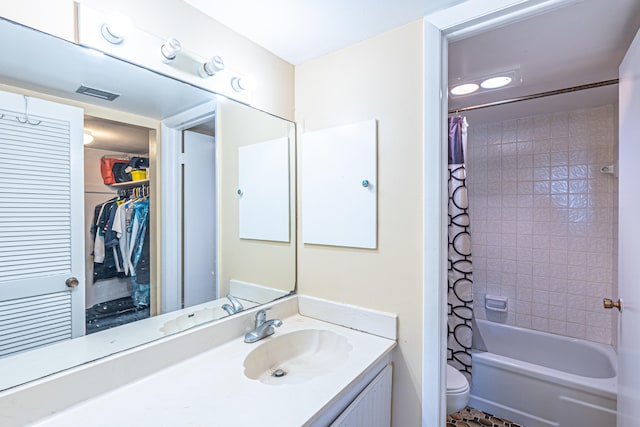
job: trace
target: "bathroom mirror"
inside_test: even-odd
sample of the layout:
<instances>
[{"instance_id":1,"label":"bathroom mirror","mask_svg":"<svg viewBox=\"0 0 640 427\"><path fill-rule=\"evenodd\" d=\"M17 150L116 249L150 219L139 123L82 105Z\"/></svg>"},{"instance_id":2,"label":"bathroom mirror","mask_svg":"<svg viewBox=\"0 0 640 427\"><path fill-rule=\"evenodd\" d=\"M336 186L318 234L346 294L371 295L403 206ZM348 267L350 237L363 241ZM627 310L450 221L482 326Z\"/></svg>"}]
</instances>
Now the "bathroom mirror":
<instances>
[{"instance_id":1,"label":"bathroom mirror","mask_svg":"<svg viewBox=\"0 0 640 427\"><path fill-rule=\"evenodd\" d=\"M71 212L70 228L85 216L80 248L71 243L68 256L93 261L94 238L89 230L97 200L124 199L148 200L147 244L149 277L147 287L140 286L142 304L133 306L140 319L102 330L103 318L96 317L97 332L89 334L88 313L125 310L123 293L132 292L131 282L119 276L127 285L95 280L95 265L86 266L87 278L68 268L61 276L78 275L76 283L69 278L62 294L82 293L80 306L69 310L82 318L74 317L74 333L49 325L39 326L38 336L25 339L17 319L30 316L34 325L55 317L35 311L27 304L15 305L15 290L25 284L19 275L0 277L0 390L16 386L186 329L289 294L295 290L295 125L291 122L200 88L4 19L0 19L0 39L11 40L0 59L0 98L19 100L20 104L0 106L0 119L11 125L28 126L19 120L31 112L34 123L41 104L79 107L84 115L85 133L91 123L94 137L103 129L119 129L127 135L140 134L146 147L133 149L133 141L122 144L124 136L119 137L118 145L84 147L85 187L79 194L86 212ZM243 154L265 146L287 170L277 170L278 179L263 193L285 195L279 206L279 214L264 222L255 205L247 211L242 204L252 193L239 187L248 165ZM128 153L127 161L142 157L148 158L148 164L141 160L134 170L143 175L139 182L127 181L106 186L97 172L102 158ZM158 155L169 143L185 156L184 166L177 165L181 180L168 182ZM199 123L171 129L181 138L166 138L172 118L203 106L210 107L211 113ZM180 192L179 223L169 223L160 200L167 191ZM164 230L176 234L184 253L162 259L166 252ZM0 273L13 262L11 246L0 236ZM163 284L158 278L167 266L180 271L180 283ZM248 223L268 234L243 236L240 229ZM254 181L271 180L272 171L267 168L257 175L248 173ZM269 226L276 225L287 232L270 237ZM10 159L0 145L0 164L11 163ZM206 203L209 207L204 216L192 215ZM78 162L70 161L70 174L82 167ZM93 92L93 96L77 92L81 85ZM8 210L0 202L0 224ZM174 292L173 304L166 304L167 293ZM104 98L110 93L118 96L112 102ZM0 179L0 192L10 184ZM98 176L98 182L88 182L91 174Z\"/></svg>"}]
</instances>

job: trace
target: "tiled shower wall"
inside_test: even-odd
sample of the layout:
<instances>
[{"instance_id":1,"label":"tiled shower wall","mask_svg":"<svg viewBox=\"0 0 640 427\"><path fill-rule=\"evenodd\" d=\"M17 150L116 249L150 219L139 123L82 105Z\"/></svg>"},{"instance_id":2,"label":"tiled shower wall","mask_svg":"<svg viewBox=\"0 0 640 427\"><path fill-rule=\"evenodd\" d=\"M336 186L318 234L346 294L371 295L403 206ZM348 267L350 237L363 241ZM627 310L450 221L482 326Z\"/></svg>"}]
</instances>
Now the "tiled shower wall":
<instances>
[{"instance_id":1,"label":"tiled shower wall","mask_svg":"<svg viewBox=\"0 0 640 427\"><path fill-rule=\"evenodd\" d=\"M617 155L614 143L614 106L608 105L602 107L534 116L490 124L469 124L467 167L472 238L475 314L479 318L487 318L509 324L608 344L612 342L613 312L602 309L602 298L618 294L615 273L616 221L614 208L617 204L617 178L600 172L601 167L614 163ZM509 297L508 311L504 313L486 312L484 301L485 294Z\"/></svg>"}]
</instances>

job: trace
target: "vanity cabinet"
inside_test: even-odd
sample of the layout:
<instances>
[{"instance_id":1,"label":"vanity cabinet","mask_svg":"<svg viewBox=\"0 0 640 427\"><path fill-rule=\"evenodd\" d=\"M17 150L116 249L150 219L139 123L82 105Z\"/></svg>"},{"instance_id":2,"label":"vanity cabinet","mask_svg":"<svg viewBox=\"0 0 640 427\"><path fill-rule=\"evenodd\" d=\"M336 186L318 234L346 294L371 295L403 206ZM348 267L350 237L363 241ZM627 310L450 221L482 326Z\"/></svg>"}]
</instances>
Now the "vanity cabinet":
<instances>
[{"instance_id":1,"label":"vanity cabinet","mask_svg":"<svg viewBox=\"0 0 640 427\"><path fill-rule=\"evenodd\" d=\"M123 352L88 365L8 393L0 394L0 423L3 427L31 425L58 427L80 425L100 414L93 427L117 425L130 410L132 401L136 401L135 414L147 425L211 425L237 426L328 427L390 427L392 354L396 340L356 330L357 322L345 327L297 314L299 296L282 299L271 305L273 318L281 318L283 323L274 337L254 345L243 342L246 328L254 319L258 308L252 308L213 324L200 326L135 349ZM305 346L305 330L316 336L319 331L344 339L350 344L348 357L331 365L328 372L324 371L319 359L302 357L280 384L273 384L253 377L245 368L269 357L273 343L294 342ZM70 387L82 391L71 396L60 391ZM333 321L340 320L339 310L334 309L331 315ZM396 316L389 316L389 320L396 324ZM369 312L369 320L377 314ZM349 306L350 311L359 310L363 310ZM330 339L327 345L334 346Z\"/></svg>"},{"instance_id":2,"label":"vanity cabinet","mask_svg":"<svg viewBox=\"0 0 640 427\"><path fill-rule=\"evenodd\" d=\"M392 369L391 355L387 354L371 366L338 394L330 404L326 406L309 421L303 425L311 427L389 427L391 423Z\"/></svg>"},{"instance_id":3,"label":"vanity cabinet","mask_svg":"<svg viewBox=\"0 0 640 427\"><path fill-rule=\"evenodd\" d=\"M392 381L392 365L387 365L365 388L331 425L331 427L389 427L391 424L391 403Z\"/></svg>"}]
</instances>

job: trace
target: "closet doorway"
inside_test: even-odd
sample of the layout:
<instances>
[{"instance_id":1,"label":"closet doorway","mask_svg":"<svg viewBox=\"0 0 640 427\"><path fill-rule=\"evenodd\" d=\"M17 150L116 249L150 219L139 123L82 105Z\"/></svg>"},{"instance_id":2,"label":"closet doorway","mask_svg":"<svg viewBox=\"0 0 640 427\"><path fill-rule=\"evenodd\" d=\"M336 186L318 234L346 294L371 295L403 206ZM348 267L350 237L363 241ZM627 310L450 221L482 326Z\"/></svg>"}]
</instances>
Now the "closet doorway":
<instances>
[{"instance_id":1,"label":"closet doorway","mask_svg":"<svg viewBox=\"0 0 640 427\"><path fill-rule=\"evenodd\" d=\"M187 308L213 300L218 299L217 268L217 217L216 150L214 134L214 121L210 120L182 132L183 178L182 182L183 202L182 206L183 234L181 308Z\"/></svg>"},{"instance_id":2,"label":"closet doorway","mask_svg":"<svg viewBox=\"0 0 640 427\"><path fill-rule=\"evenodd\" d=\"M149 175L150 167L149 159L150 145L155 142L156 129L85 115L84 131L85 261L85 284L86 333L89 334L149 317L153 314L154 290L150 288L151 258L151 216L155 214L149 209L151 196Z\"/></svg>"}]
</instances>

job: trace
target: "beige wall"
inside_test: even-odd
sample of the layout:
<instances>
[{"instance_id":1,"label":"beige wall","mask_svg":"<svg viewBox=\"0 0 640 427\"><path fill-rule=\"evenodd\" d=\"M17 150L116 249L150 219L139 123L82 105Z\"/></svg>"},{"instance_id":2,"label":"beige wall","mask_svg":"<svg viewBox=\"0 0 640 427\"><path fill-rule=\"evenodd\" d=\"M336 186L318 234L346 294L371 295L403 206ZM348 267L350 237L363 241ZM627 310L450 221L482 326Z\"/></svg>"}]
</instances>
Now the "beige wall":
<instances>
[{"instance_id":1,"label":"beige wall","mask_svg":"<svg viewBox=\"0 0 640 427\"><path fill-rule=\"evenodd\" d=\"M295 290L296 263L295 245L291 243L264 241L239 238L238 205L238 147L245 146L287 136L293 142L295 127L292 123L232 101L219 102L217 114L217 152L220 157L219 168L220 189L219 202L219 247L220 259L219 266L220 296L229 294L229 280L234 279L286 291ZM290 237L295 235L295 207L292 202L290 206ZM290 144L290 172L295 170L294 160L295 156L294 144ZM290 195L295 191L294 181L290 181Z\"/></svg>"},{"instance_id":2,"label":"beige wall","mask_svg":"<svg viewBox=\"0 0 640 427\"><path fill-rule=\"evenodd\" d=\"M161 4L156 0L111 0L107 2L103 0L82 0L81 3L104 12L119 11L130 17L136 27L162 38L177 37L187 49L205 57L216 54L223 57L226 65L256 78L258 85L253 94L252 106L292 120L294 113L293 95L294 67L287 62L183 2L179 0L162 0ZM0 2L0 16L16 21L68 40L74 40L74 6L72 0L21 0Z\"/></svg>"},{"instance_id":3,"label":"beige wall","mask_svg":"<svg viewBox=\"0 0 640 427\"><path fill-rule=\"evenodd\" d=\"M399 314L399 346L394 355L393 425L398 426L419 426L421 421L422 287L422 66L422 24L420 20L353 46L296 67L296 120L299 125L299 153L304 150L304 129L315 130L371 119L378 119L378 250L364 250L299 244L299 262L298 289L300 293Z\"/></svg>"}]
</instances>

